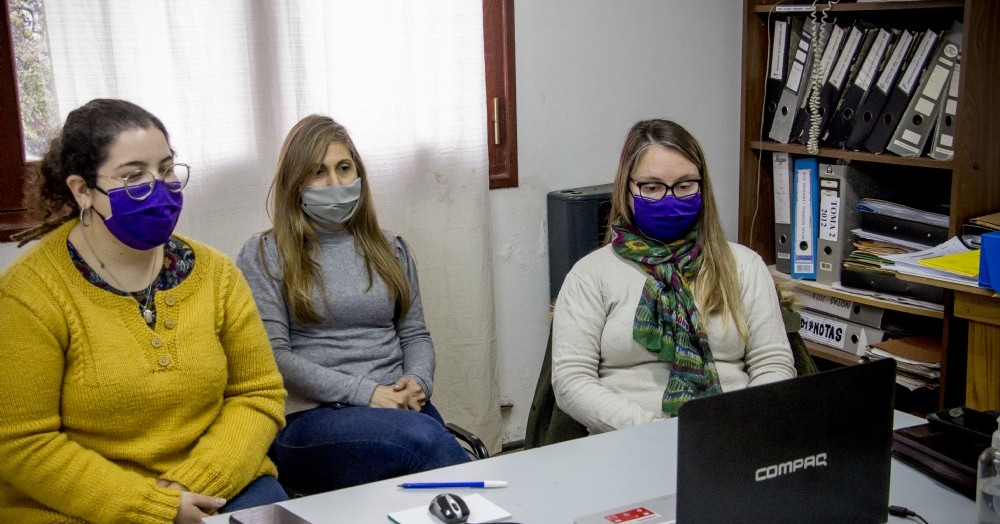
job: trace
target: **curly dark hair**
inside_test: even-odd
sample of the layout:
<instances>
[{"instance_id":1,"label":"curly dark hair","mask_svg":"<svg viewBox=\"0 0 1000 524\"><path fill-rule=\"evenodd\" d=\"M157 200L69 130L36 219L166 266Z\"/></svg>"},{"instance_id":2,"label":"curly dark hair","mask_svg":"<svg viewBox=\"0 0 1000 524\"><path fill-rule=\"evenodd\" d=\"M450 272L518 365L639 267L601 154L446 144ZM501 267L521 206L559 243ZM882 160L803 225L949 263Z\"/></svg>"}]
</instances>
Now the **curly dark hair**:
<instances>
[{"instance_id":1,"label":"curly dark hair","mask_svg":"<svg viewBox=\"0 0 1000 524\"><path fill-rule=\"evenodd\" d=\"M20 246L49 232L72 218L80 211L79 206L66 183L66 179L71 175L80 175L89 187L95 187L98 169L107 159L109 146L121 133L135 129L144 129L154 126L161 131L169 144L169 136L165 127L157 117L134 103L117 99L94 99L69 113L59 135L51 141L49 148L41 160L39 172L28 179L25 200L26 208L41 218L42 224L15 236Z\"/></svg>"}]
</instances>

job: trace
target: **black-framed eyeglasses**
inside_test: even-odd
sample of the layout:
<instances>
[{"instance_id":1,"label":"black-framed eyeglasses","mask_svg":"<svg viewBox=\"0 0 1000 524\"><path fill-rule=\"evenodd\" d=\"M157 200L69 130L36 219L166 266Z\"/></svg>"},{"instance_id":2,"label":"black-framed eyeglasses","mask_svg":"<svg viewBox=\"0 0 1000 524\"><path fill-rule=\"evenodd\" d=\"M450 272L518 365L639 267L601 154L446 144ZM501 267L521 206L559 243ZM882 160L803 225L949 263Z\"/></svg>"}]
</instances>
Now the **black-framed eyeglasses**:
<instances>
[{"instance_id":1,"label":"black-framed eyeglasses","mask_svg":"<svg viewBox=\"0 0 1000 524\"><path fill-rule=\"evenodd\" d=\"M134 200L141 201L147 198L153 191L157 178L162 181L167 190L176 193L184 189L190 179L190 165L178 163L169 166L162 170L158 176L148 170L138 170L124 176L111 176L98 174L97 176L122 182L128 196Z\"/></svg>"},{"instance_id":2,"label":"black-framed eyeglasses","mask_svg":"<svg viewBox=\"0 0 1000 524\"><path fill-rule=\"evenodd\" d=\"M668 194L673 194L674 197L680 200L686 200L691 198L700 193L701 187L701 180L689 180L681 181L671 186L660 182L638 182L632 179L631 181L639 190L638 196L649 202L657 202L661 200Z\"/></svg>"}]
</instances>

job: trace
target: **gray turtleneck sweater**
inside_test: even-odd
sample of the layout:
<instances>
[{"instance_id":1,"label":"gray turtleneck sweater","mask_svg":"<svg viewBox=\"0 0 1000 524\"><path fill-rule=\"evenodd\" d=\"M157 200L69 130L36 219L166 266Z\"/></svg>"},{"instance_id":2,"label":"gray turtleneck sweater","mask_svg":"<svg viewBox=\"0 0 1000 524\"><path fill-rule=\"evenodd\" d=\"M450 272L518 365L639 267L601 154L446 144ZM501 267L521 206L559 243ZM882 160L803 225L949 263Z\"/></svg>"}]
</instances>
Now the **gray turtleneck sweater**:
<instances>
[{"instance_id":1,"label":"gray turtleneck sweater","mask_svg":"<svg viewBox=\"0 0 1000 524\"><path fill-rule=\"evenodd\" d=\"M262 235L257 233L245 243L236 261L249 283L289 394L285 411L290 414L328 403L368 406L376 385L389 385L405 375L415 376L430 399L435 365L434 348L424 321L415 263L409 247L399 236L387 231L383 232L409 279L411 290L411 305L406 318L394 319L395 303L390 301L387 288L377 271L373 271L374 282L369 290L364 260L355 249L353 234L347 231L321 232L318 239L321 247L318 256L330 311L324 312L324 302L319 289L314 289L313 302L326 318L317 324L302 324L291 317L282 293L281 281L282 275L273 236L263 235L263 250L268 272L264 268L259 256L258 244Z\"/></svg>"}]
</instances>

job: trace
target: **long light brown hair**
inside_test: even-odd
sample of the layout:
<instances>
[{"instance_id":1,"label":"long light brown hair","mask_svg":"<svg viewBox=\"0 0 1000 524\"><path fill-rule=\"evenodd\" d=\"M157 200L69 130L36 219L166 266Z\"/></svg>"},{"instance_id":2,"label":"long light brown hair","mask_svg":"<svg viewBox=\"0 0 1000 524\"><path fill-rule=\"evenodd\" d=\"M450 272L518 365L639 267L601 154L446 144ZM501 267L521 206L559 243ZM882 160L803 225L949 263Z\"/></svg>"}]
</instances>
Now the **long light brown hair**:
<instances>
[{"instance_id":1,"label":"long light brown hair","mask_svg":"<svg viewBox=\"0 0 1000 524\"><path fill-rule=\"evenodd\" d=\"M410 306L410 286L404 271L394 252L379 227L363 162L346 129L330 117L311 115L302 119L291 129L282 146L275 175L268 194L268 211L274 228L262 235L257 254L267 270L263 253L263 238L268 233L273 235L283 273L283 294L292 316L301 323L317 323L325 317L312 301L314 288L318 288L325 301L326 289L318 259L317 225L304 214L301 208L301 193L319 167L330 145L336 143L344 144L350 153L362 186L361 194L356 212L343 226L353 234L355 247L364 259L368 278L368 291L373 286L373 267L382 278L395 302L399 316L405 316ZM329 304L324 302L324 307L328 310Z\"/></svg>"},{"instance_id":2,"label":"long light brown hair","mask_svg":"<svg viewBox=\"0 0 1000 524\"><path fill-rule=\"evenodd\" d=\"M650 147L655 144L670 148L682 154L696 166L701 176L702 210L697 226L702 250L702 261L696 277L696 296L703 313L707 315L718 314L732 317L741 337L746 341L748 334L745 318L739 298L738 274L734 257L723 230L714 199L711 180L702 149L696 139L685 129L677 123L667 120L654 119L638 122L629 130L623 147L611 197L609 224L618 219L635 226L633 212L629 204L633 197L629 185L629 181L638 163ZM611 243L612 230L608 228L605 243Z\"/></svg>"}]
</instances>

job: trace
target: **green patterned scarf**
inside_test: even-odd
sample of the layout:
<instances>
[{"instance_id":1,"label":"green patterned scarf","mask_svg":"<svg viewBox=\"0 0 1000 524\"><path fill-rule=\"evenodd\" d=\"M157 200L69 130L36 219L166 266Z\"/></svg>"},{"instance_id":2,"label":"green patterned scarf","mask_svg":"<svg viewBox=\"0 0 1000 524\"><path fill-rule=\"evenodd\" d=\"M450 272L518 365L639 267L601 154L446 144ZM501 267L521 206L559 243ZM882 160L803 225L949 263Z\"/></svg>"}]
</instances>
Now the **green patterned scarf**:
<instances>
[{"instance_id":1,"label":"green patterned scarf","mask_svg":"<svg viewBox=\"0 0 1000 524\"><path fill-rule=\"evenodd\" d=\"M612 247L617 254L638 264L648 275L635 315L632 338L657 355L659 360L671 364L670 376L662 400L662 410L672 417L677 416L680 406L689 399L717 394L722 391L701 315L697 308L689 282L697 273L701 263L701 247L696 226L683 238L666 245L646 238L633 226L626 224L619 219L611 225L613 232Z\"/></svg>"}]
</instances>

